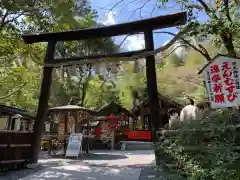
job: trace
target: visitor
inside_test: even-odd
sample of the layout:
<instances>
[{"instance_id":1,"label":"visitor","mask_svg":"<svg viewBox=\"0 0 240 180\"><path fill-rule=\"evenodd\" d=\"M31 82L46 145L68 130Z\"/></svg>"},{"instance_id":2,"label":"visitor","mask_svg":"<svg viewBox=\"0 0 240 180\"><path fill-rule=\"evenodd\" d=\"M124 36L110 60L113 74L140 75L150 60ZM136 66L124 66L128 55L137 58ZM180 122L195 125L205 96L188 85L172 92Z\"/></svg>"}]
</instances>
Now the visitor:
<instances>
[{"instance_id":1,"label":"visitor","mask_svg":"<svg viewBox=\"0 0 240 180\"><path fill-rule=\"evenodd\" d=\"M186 101L186 106L181 110L180 117L180 121L195 120L199 118L198 114L199 114L197 106L194 105L194 103L193 99L189 98Z\"/></svg>"},{"instance_id":2,"label":"visitor","mask_svg":"<svg viewBox=\"0 0 240 180\"><path fill-rule=\"evenodd\" d=\"M175 124L179 122L179 116L176 109L174 108L170 108L172 109L169 109L168 113L170 117L169 120L169 127L172 127L174 123Z\"/></svg>"}]
</instances>

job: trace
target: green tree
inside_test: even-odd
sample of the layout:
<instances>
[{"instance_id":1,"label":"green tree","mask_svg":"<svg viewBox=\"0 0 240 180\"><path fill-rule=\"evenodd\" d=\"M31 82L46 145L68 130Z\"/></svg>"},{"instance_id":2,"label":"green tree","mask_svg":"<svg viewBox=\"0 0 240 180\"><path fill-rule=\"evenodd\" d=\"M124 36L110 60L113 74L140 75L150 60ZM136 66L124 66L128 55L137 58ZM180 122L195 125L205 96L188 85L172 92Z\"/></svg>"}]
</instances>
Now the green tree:
<instances>
[{"instance_id":1,"label":"green tree","mask_svg":"<svg viewBox=\"0 0 240 180\"><path fill-rule=\"evenodd\" d=\"M135 70L136 67L133 67L137 64L131 63L123 63L119 66L121 70L117 73L116 78L116 87L118 92L119 102L121 105L127 109L131 110L133 108L134 102L135 100L136 105L140 102L144 100L146 96L146 79L145 72L140 70L136 71Z\"/></svg>"},{"instance_id":2,"label":"green tree","mask_svg":"<svg viewBox=\"0 0 240 180\"><path fill-rule=\"evenodd\" d=\"M49 1L43 0L30 2L26 0L20 1L8 1L4 0L0 2L0 51L1 55L0 59L1 63L0 66L2 85L1 83L0 101L9 105L17 106L34 112L38 101L42 70L42 62L45 53L46 45L44 44L25 45L19 35L22 33L29 33L55 31L94 27L99 26L96 22L97 13L90 8L88 1L71 0L67 2L53 0ZM76 79L74 74L75 68L66 70L67 75L63 81L58 73L59 71L54 72L53 79L53 94L50 103L53 105L60 105L68 103L72 96L77 96L81 104L84 103L84 98L91 95L86 95L89 89L88 82L94 81L95 75L95 67L88 65L89 71L80 66L76 68L81 75L75 85ZM57 57L65 57L70 55L76 55L80 56L87 52L90 54L108 52L117 50L112 40L108 38L82 42L61 43L57 44Z\"/></svg>"},{"instance_id":3,"label":"green tree","mask_svg":"<svg viewBox=\"0 0 240 180\"><path fill-rule=\"evenodd\" d=\"M185 58L179 64L179 58L175 59L175 55L171 55L165 58L164 59L162 64L157 66L157 71L158 91L162 94L168 96L174 100L179 101L177 102L183 103L186 96L190 97L194 99L199 102L200 102L205 98L206 94L203 82L203 78L196 73L204 65L205 61L202 55L198 52L193 50L188 50ZM216 54L216 50L211 46L207 44L205 47L207 50L213 54Z\"/></svg>"},{"instance_id":4,"label":"green tree","mask_svg":"<svg viewBox=\"0 0 240 180\"><path fill-rule=\"evenodd\" d=\"M239 10L238 5L239 7L239 2L234 0L227 0L222 2L219 8L216 8L216 5L212 6L212 3L207 3L202 0L197 0L196 2L185 0L178 0L174 2L178 4L184 9L188 11L188 18L191 23L191 27L190 27L185 35L186 38L194 37L197 41L204 40L208 38L212 39L219 48L223 48L229 56L236 56L236 47L235 40L239 38L239 17ZM166 8L173 1L163 0L159 0L162 4L161 8ZM205 56L209 60L211 60L210 56L208 57L208 53L201 46L196 46ZM202 21L199 16L200 13L206 15L209 21Z\"/></svg>"}]
</instances>

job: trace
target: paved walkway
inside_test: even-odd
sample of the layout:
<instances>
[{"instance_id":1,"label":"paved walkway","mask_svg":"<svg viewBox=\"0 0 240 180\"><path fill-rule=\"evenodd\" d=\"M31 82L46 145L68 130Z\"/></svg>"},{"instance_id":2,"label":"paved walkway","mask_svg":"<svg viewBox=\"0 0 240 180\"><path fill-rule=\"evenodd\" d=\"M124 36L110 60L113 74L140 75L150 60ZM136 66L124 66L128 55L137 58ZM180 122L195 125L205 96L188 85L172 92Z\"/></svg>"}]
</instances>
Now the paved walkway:
<instances>
[{"instance_id":1,"label":"paved walkway","mask_svg":"<svg viewBox=\"0 0 240 180\"><path fill-rule=\"evenodd\" d=\"M154 155L153 151L144 151L96 151L86 156L82 157L78 160L64 159L42 159L38 162L47 167L42 170L30 175L23 178L20 180L138 180L140 175L141 169L147 166L154 161Z\"/></svg>"}]
</instances>

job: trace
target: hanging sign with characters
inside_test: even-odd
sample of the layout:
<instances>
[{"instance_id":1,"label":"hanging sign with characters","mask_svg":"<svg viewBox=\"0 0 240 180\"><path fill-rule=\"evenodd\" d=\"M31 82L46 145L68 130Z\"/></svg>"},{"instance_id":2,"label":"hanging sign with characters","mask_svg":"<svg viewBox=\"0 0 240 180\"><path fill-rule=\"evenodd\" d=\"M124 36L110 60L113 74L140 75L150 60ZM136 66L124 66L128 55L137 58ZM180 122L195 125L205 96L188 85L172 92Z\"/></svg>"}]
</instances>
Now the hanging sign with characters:
<instances>
[{"instance_id":1,"label":"hanging sign with characters","mask_svg":"<svg viewBox=\"0 0 240 180\"><path fill-rule=\"evenodd\" d=\"M219 55L214 58L212 62L207 65L204 70L204 75L205 83L210 103L212 108L218 108L235 107L240 105L240 89L239 80L240 76L239 72L240 64L240 60L238 59L232 58L225 56Z\"/></svg>"}]
</instances>

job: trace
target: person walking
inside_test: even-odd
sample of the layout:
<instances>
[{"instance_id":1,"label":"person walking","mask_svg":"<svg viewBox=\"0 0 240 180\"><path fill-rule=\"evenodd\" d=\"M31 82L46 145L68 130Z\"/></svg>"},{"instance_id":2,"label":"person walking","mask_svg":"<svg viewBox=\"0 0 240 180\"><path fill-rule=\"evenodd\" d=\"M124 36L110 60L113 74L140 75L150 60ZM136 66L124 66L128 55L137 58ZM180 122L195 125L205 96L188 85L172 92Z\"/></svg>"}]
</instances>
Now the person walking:
<instances>
[{"instance_id":1,"label":"person walking","mask_svg":"<svg viewBox=\"0 0 240 180\"><path fill-rule=\"evenodd\" d=\"M194 103L193 99L189 98L187 98L186 102L186 106L181 110L180 117L180 121L195 120L197 120L199 118L198 114L199 114L197 106L194 105Z\"/></svg>"},{"instance_id":2,"label":"person walking","mask_svg":"<svg viewBox=\"0 0 240 180\"><path fill-rule=\"evenodd\" d=\"M176 109L174 108L170 108L172 109L169 109L168 113L170 118L169 119L169 127L172 127L174 123L175 124L179 122L179 116Z\"/></svg>"}]
</instances>

